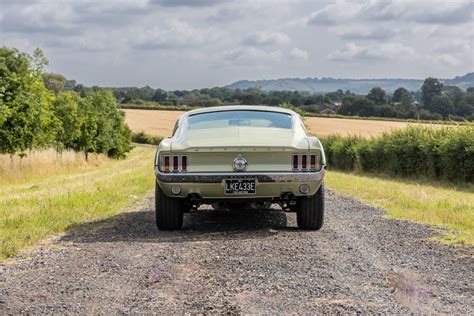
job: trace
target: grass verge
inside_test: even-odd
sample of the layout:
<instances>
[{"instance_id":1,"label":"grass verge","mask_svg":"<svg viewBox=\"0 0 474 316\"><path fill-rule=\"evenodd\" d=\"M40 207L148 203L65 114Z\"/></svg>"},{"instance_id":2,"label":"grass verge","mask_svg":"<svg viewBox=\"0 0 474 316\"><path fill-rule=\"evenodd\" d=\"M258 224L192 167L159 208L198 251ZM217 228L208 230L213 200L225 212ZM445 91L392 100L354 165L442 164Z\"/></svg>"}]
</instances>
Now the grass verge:
<instances>
[{"instance_id":1,"label":"grass verge","mask_svg":"<svg viewBox=\"0 0 474 316\"><path fill-rule=\"evenodd\" d=\"M388 217L402 219L424 224L428 224L447 229L439 239L442 243L453 244L474 245L474 184L459 185L431 182L425 182L352 174L328 170L325 182L328 187L341 193L355 197L369 204L386 209Z\"/></svg>"},{"instance_id":2,"label":"grass verge","mask_svg":"<svg viewBox=\"0 0 474 316\"><path fill-rule=\"evenodd\" d=\"M16 255L18 251L52 234L63 232L73 225L104 218L117 214L143 196L153 187L153 172L152 163L155 152L153 148L139 147L133 150L125 160L110 160L94 168L81 168L67 174L58 173L41 178L25 179L20 182L1 181L0 186L0 260Z\"/></svg>"}]
</instances>

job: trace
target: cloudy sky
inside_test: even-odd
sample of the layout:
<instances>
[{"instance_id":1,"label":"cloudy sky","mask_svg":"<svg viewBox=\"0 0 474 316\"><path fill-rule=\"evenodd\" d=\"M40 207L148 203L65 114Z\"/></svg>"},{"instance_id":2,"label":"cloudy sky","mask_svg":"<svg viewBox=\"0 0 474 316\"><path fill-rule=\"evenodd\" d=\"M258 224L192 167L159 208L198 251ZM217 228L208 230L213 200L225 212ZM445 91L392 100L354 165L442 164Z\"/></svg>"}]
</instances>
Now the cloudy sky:
<instances>
[{"instance_id":1,"label":"cloudy sky","mask_svg":"<svg viewBox=\"0 0 474 316\"><path fill-rule=\"evenodd\" d=\"M30 53L37 47L42 47L50 61L49 71L60 73L87 85L116 86L142 86L147 84L155 88L184 89L220 86L244 79L268 79L293 77L379 78L383 77L424 78L428 76L448 78L474 70L474 0L388 1L255 0L66 0L0 0L0 45L17 48Z\"/></svg>"}]
</instances>

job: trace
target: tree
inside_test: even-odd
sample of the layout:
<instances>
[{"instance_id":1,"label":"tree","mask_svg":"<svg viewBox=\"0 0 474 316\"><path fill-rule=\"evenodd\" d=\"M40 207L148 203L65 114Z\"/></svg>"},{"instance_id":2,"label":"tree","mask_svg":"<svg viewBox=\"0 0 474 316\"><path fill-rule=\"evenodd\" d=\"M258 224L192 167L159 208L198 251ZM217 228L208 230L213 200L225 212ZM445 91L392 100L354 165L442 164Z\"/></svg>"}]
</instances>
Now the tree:
<instances>
[{"instance_id":1,"label":"tree","mask_svg":"<svg viewBox=\"0 0 474 316\"><path fill-rule=\"evenodd\" d=\"M43 82L46 88L51 91L57 94L63 90L67 81L67 79L63 76L59 74L51 73L44 73L42 76Z\"/></svg>"},{"instance_id":2,"label":"tree","mask_svg":"<svg viewBox=\"0 0 474 316\"><path fill-rule=\"evenodd\" d=\"M392 97L392 101L395 102L402 102L402 99L407 96L410 96L411 99L411 93L406 89L402 87L400 87L395 90Z\"/></svg>"},{"instance_id":3,"label":"tree","mask_svg":"<svg viewBox=\"0 0 474 316\"><path fill-rule=\"evenodd\" d=\"M432 101L435 96L441 96L443 88L442 84L438 79L429 77L431 78L426 78L421 88L421 101L425 108L430 109Z\"/></svg>"},{"instance_id":4,"label":"tree","mask_svg":"<svg viewBox=\"0 0 474 316\"><path fill-rule=\"evenodd\" d=\"M155 102L162 102L167 100L167 96L168 96L166 91L161 89L156 89L152 100Z\"/></svg>"},{"instance_id":5,"label":"tree","mask_svg":"<svg viewBox=\"0 0 474 316\"><path fill-rule=\"evenodd\" d=\"M75 92L65 92L58 95L56 99L53 101L52 106L53 111L58 121L56 136L56 148L61 151L63 148L76 149L76 145L81 133L81 124L85 120L80 116L79 109L83 101Z\"/></svg>"},{"instance_id":6,"label":"tree","mask_svg":"<svg viewBox=\"0 0 474 316\"><path fill-rule=\"evenodd\" d=\"M115 98L110 90L99 90L90 93L81 103L79 109L79 115L81 119L80 135L77 144L76 150L84 151L87 158L89 152L106 153L110 156L118 158L124 156L126 152L130 150L131 132L125 124L123 114L117 108Z\"/></svg>"},{"instance_id":7,"label":"tree","mask_svg":"<svg viewBox=\"0 0 474 316\"><path fill-rule=\"evenodd\" d=\"M0 152L10 154L47 146L54 141L56 120L51 110L51 103L54 97L44 86L42 80L42 70L47 61L41 51L37 48L33 57L14 49L2 47L0 52Z\"/></svg>"},{"instance_id":8,"label":"tree","mask_svg":"<svg viewBox=\"0 0 474 316\"><path fill-rule=\"evenodd\" d=\"M431 101L430 111L434 113L438 113L442 115L446 119L449 115L454 113L454 107L453 103L449 97L445 96L438 96L438 95L433 97Z\"/></svg>"},{"instance_id":9,"label":"tree","mask_svg":"<svg viewBox=\"0 0 474 316\"><path fill-rule=\"evenodd\" d=\"M355 115L367 117L375 115L375 109L376 105L373 101L364 96L351 96L345 98L342 103L341 107L339 109L338 113L345 115Z\"/></svg>"},{"instance_id":10,"label":"tree","mask_svg":"<svg viewBox=\"0 0 474 316\"><path fill-rule=\"evenodd\" d=\"M379 87L376 87L371 89L367 96L368 99L373 101L375 104L380 105L385 104L387 103L387 99L388 97L386 93L383 89Z\"/></svg>"}]
</instances>

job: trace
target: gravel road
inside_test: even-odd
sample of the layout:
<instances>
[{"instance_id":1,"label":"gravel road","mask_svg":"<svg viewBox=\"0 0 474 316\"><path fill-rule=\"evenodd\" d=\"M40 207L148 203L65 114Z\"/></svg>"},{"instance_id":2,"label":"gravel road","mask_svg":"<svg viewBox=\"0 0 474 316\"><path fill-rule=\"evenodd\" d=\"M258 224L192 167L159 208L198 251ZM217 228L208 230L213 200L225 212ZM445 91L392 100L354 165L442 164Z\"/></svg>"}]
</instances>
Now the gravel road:
<instances>
[{"instance_id":1,"label":"gravel road","mask_svg":"<svg viewBox=\"0 0 474 316\"><path fill-rule=\"evenodd\" d=\"M36 249L29 258L16 258L0 265L0 314L35 313L165 313L360 313L374 312L387 313L422 312L427 313L474 313L474 249L440 245L428 238L439 234L426 226L402 221L385 219L383 211L327 190L326 219L323 229L317 232L302 231L296 228L295 214L282 212L277 209L232 211L205 209L185 215L185 229L179 232L158 232L154 226L153 199L149 198L134 210L106 220L75 227L66 234Z\"/></svg>"}]
</instances>

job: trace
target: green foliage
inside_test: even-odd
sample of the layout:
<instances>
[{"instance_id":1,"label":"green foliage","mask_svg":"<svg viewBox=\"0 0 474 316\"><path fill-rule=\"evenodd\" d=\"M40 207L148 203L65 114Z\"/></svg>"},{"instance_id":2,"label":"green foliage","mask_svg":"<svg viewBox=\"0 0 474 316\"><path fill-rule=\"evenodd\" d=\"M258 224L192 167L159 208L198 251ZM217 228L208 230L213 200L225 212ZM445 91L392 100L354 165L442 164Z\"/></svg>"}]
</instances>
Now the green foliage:
<instances>
[{"instance_id":1,"label":"green foliage","mask_svg":"<svg viewBox=\"0 0 474 316\"><path fill-rule=\"evenodd\" d=\"M40 58L33 60L35 64L31 67L32 60L28 55L17 50L1 47L0 53L0 152L11 154L37 148L47 147L55 139L55 131L54 127L56 122L51 110L51 103L54 97L43 85L40 71L46 61ZM40 51L34 51L37 56L41 56Z\"/></svg>"},{"instance_id":2,"label":"green foliage","mask_svg":"<svg viewBox=\"0 0 474 316\"><path fill-rule=\"evenodd\" d=\"M321 140L321 141L326 151L326 158L330 166L337 166L337 169L344 170L351 170L354 168L356 160L354 146L361 139L357 137L346 137L330 136ZM327 147L330 150L326 150Z\"/></svg>"},{"instance_id":3,"label":"green foliage","mask_svg":"<svg viewBox=\"0 0 474 316\"><path fill-rule=\"evenodd\" d=\"M59 74L51 73L44 73L42 76L43 82L46 88L51 91L57 94L63 90L65 85L66 85L67 81L65 77Z\"/></svg>"},{"instance_id":4,"label":"green foliage","mask_svg":"<svg viewBox=\"0 0 474 316\"><path fill-rule=\"evenodd\" d=\"M440 96L442 92L443 88L442 84L438 79L429 77L431 78L426 78L421 88L422 98L422 104L428 109L430 109L432 101L435 96Z\"/></svg>"},{"instance_id":5,"label":"green foliage","mask_svg":"<svg viewBox=\"0 0 474 316\"><path fill-rule=\"evenodd\" d=\"M100 153L106 153L112 157L122 157L131 149L130 144L131 132L124 122L124 116L117 108L112 92L107 90L91 92L80 104L78 114L81 121L80 134L73 149L83 151L86 155L91 152Z\"/></svg>"},{"instance_id":6,"label":"green foliage","mask_svg":"<svg viewBox=\"0 0 474 316\"><path fill-rule=\"evenodd\" d=\"M406 89L402 87L400 87L395 90L392 97L392 101L395 102L402 102L403 98L409 96L411 96L410 92Z\"/></svg>"},{"instance_id":7,"label":"green foliage","mask_svg":"<svg viewBox=\"0 0 474 316\"><path fill-rule=\"evenodd\" d=\"M411 127L385 134L380 137L369 139L362 139L354 137L331 136L321 139L325 150L329 168L344 170L357 170L365 172L372 172L407 177L414 177L474 182L474 126L462 126L451 128L435 129L419 127Z\"/></svg>"},{"instance_id":8,"label":"green foliage","mask_svg":"<svg viewBox=\"0 0 474 316\"><path fill-rule=\"evenodd\" d=\"M344 99L338 113L345 115L354 115L366 117L373 116L375 115L375 103L371 100L364 96L351 96Z\"/></svg>"},{"instance_id":9,"label":"green foliage","mask_svg":"<svg viewBox=\"0 0 474 316\"><path fill-rule=\"evenodd\" d=\"M52 106L54 114L59 121L56 127L56 146L59 150L66 148L74 148L80 136L81 124L83 120L79 116L79 107L82 101L82 100L77 94L70 92L62 93L53 101Z\"/></svg>"},{"instance_id":10,"label":"green foliage","mask_svg":"<svg viewBox=\"0 0 474 316\"><path fill-rule=\"evenodd\" d=\"M430 109L432 112L441 114L444 118L448 117L448 115L454 113L454 105L450 98L446 96L437 95L432 98L431 102Z\"/></svg>"},{"instance_id":11,"label":"green foliage","mask_svg":"<svg viewBox=\"0 0 474 316\"><path fill-rule=\"evenodd\" d=\"M379 87L374 87L376 88L371 89L369 93L367 95L367 99L372 100L375 104L379 105L386 104L388 99L388 97L386 93L383 89Z\"/></svg>"},{"instance_id":12,"label":"green foliage","mask_svg":"<svg viewBox=\"0 0 474 316\"><path fill-rule=\"evenodd\" d=\"M287 109L292 110L299 114L301 117L305 117L306 113L302 109L295 106L290 103L286 102L286 103L279 104L279 108L280 107Z\"/></svg>"},{"instance_id":13,"label":"green foliage","mask_svg":"<svg viewBox=\"0 0 474 316\"><path fill-rule=\"evenodd\" d=\"M147 134L144 132L139 132L137 133L132 133L132 142L142 144L144 144L159 145L163 138L159 136L155 136Z\"/></svg>"},{"instance_id":14,"label":"green foliage","mask_svg":"<svg viewBox=\"0 0 474 316\"><path fill-rule=\"evenodd\" d=\"M59 149L73 149L77 151L83 151L87 157L89 152L106 153L112 157L122 157L130 148L130 131L124 122L123 114L117 110L115 98L110 91L101 89L84 91L84 97L79 96L73 92L61 92L66 81L61 75L43 74L43 68L48 62L41 50L37 49L32 57L15 49L3 47L0 50L0 153L21 154L28 150L53 146ZM46 89L45 83L49 85L55 95Z\"/></svg>"},{"instance_id":15,"label":"green foliage","mask_svg":"<svg viewBox=\"0 0 474 316\"><path fill-rule=\"evenodd\" d=\"M142 104L144 105L128 104L121 104L118 106L122 109L132 109L153 110L160 110L179 111L187 111L197 108L184 105L179 106L158 104L160 103L146 102L148 103Z\"/></svg>"}]
</instances>

